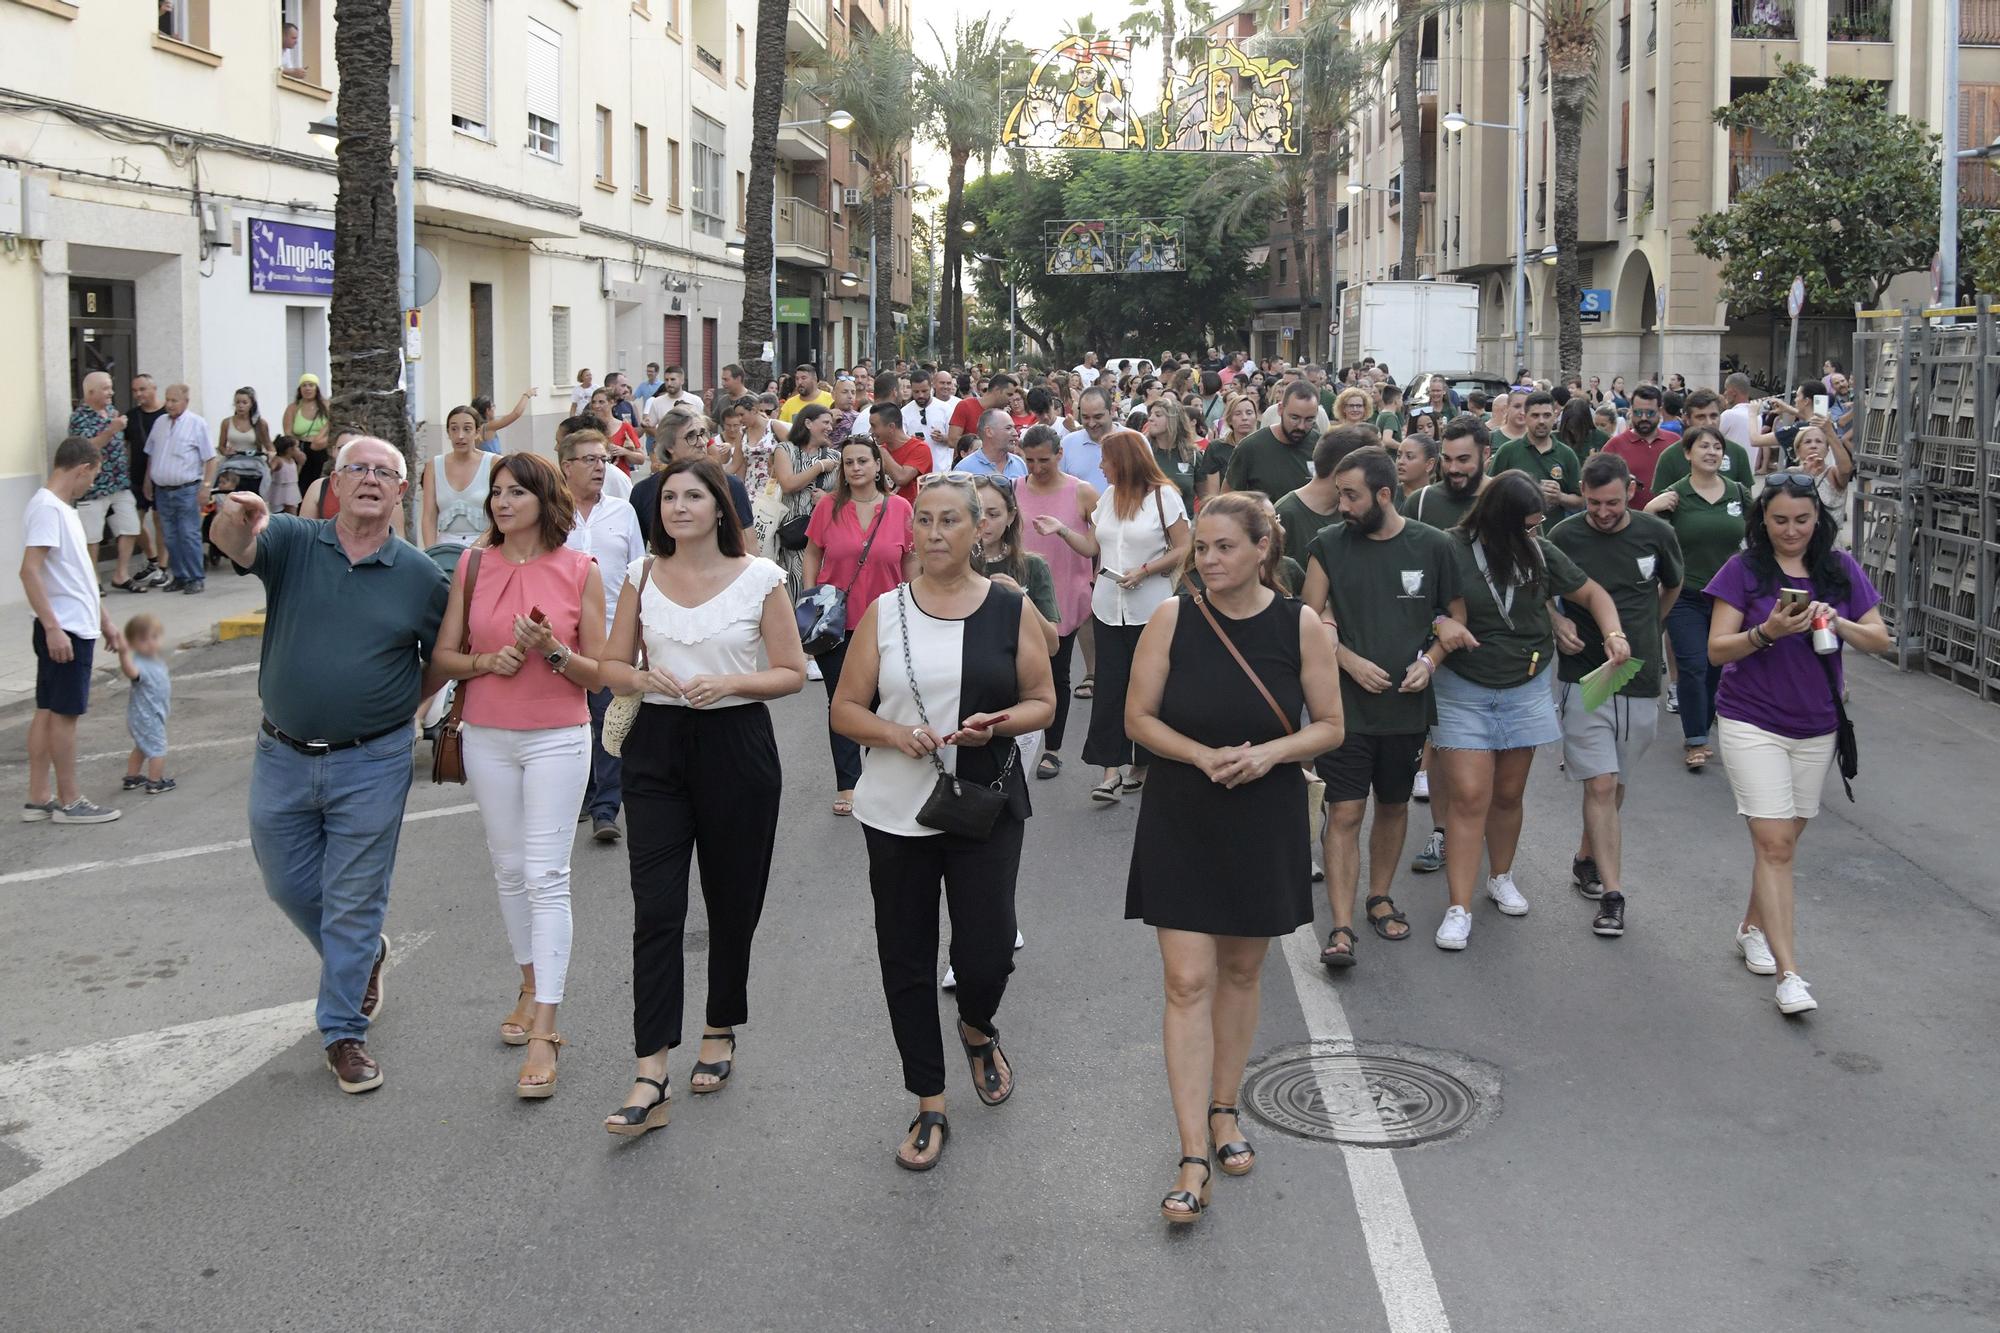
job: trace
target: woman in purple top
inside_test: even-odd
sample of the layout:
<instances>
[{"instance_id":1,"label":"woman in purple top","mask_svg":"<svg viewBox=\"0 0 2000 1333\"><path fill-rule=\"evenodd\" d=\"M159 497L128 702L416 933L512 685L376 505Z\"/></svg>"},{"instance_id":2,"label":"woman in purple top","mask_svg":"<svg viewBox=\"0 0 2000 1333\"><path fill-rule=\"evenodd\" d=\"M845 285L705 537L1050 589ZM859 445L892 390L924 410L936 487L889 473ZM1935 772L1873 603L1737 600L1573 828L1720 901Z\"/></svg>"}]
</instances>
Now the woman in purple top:
<instances>
[{"instance_id":1,"label":"woman in purple top","mask_svg":"<svg viewBox=\"0 0 2000 1333\"><path fill-rule=\"evenodd\" d=\"M1736 933L1736 946L1753 974L1781 976L1775 995L1780 1011L1789 1015L1817 1008L1794 956L1794 856L1805 823L1819 811L1821 789L1834 752L1839 719L1835 696L1845 688L1839 652L1842 642L1868 654L1886 652L1890 637L1877 609L1880 597L1855 559L1836 548L1837 518L1822 502L1815 476L1800 470L1772 473L1746 515L1746 549L1728 560L1704 590L1713 599L1709 660L1722 668L1716 704L1718 745L1740 813L1747 819L1755 854L1750 906ZM1822 617L1835 636L1829 657L1815 652L1813 627ZM1786 605L1780 589L1800 589L1806 600Z\"/></svg>"}]
</instances>

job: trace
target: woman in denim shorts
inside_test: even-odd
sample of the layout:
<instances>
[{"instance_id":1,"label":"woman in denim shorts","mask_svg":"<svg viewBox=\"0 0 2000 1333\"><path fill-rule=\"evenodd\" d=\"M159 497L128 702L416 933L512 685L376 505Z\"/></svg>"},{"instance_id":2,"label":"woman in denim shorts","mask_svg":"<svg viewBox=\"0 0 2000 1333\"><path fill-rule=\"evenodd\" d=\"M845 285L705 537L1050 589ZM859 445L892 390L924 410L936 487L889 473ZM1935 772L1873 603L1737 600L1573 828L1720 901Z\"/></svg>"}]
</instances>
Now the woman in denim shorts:
<instances>
[{"instance_id":1,"label":"woman in denim shorts","mask_svg":"<svg viewBox=\"0 0 2000 1333\"><path fill-rule=\"evenodd\" d=\"M1438 717L1430 736L1450 795L1445 832L1450 904L1434 939L1439 948L1461 951L1469 941L1470 911L1483 844L1492 867L1486 890L1502 914L1525 916L1530 906L1510 876L1522 823L1522 799L1536 747L1562 738L1548 671L1558 650L1548 603L1559 596L1581 604L1605 631L1608 661L1615 666L1631 655L1611 596L1537 532L1545 517L1543 490L1522 471L1509 470L1488 483L1451 537L1470 631L1479 646L1450 653L1434 681Z\"/></svg>"}]
</instances>

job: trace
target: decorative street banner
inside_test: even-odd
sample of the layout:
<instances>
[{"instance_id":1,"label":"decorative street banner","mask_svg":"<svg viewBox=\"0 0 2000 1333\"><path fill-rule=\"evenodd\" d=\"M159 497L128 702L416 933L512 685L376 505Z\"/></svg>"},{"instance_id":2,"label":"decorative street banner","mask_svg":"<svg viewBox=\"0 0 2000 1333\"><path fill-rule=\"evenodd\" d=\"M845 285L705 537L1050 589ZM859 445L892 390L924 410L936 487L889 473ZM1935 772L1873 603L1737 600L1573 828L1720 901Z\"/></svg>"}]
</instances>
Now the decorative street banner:
<instances>
[{"instance_id":1,"label":"decorative street banner","mask_svg":"<svg viewBox=\"0 0 2000 1333\"><path fill-rule=\"evenodd\" d=\"M1185 253L1182 243L1183 218L1176 217L1087 220L1050 220L1044 222L1045 271L1051 275L1066 276L1185 272Z\"/></svg>"},{"instance_id":2,"label":"decorative street banner","mask_svg":"<svg viewBox=\"0 0 2000 1333\"><path fill-rule=\"evenodd\" d=\"M1072 35L1040 54L1027 86L1003 121L1001 144L1006 147L1121 150L1146 148L1145 130L1129 100L1131 43L1122 40Z\"/></svg>"},{"instance_id":3,"label":"decorative street banner","mask_svg":"<svg viewBox=\"0 0 2000 1333\"><path fill-rule=\"evenodd\" d=\"M335 232L330 229L253 218L250 223L250 290L254 293L283 294L331 297L333 286Z\"/></svg>"},{"instance_id":4,"label":"decorative street banner","mask_svg":"<svg viewBox=\"0 0 2000 1333\"><path fill-rule=\"evenodd\" d=\"M1210 43L1205 60L1184 72L1175 69L1160 94L1155 125L1141 120L1131 99L1130 42L1072 34L1038 56L1026 89L1019 93L1001 123L1001 146L1020 148L1298 154L1298 43L1281 39L1262 42L1254 55L1232 40Z\"/></svg>"}]
</instances>

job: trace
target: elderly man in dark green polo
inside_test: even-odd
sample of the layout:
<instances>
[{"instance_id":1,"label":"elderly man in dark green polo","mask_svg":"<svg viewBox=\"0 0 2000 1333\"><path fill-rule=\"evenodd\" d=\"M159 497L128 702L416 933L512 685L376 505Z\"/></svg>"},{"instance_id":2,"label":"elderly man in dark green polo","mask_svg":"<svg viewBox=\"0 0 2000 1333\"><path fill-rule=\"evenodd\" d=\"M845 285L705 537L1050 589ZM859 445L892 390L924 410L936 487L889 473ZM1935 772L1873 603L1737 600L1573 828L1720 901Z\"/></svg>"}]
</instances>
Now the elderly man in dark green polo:
<instances>
[{"instance_id":1,"label":"elderly man in dark green polo","mask_svg":"<svg viewBox=\"0 0 2000 1333\"><path fill-rule=\"evenodd\" d=\"M450 580L426 554L393 534L390 521L407 488L404 459L392 445L364 435L342 446L331 477L340 504L336 518L316 520L271 513L255 492L232 492L214 517L210 539L244 571L260 577L268 592L259 681L264 713L253 763L249 816L253 849L269 894L322 956L316 1017L329 1065L343 1092L361 1093L381 1085L383 1072L365 1048L369 1026L380 1010L388 941L382 927L412 768L413 719L445 607Z\"/></svg>"}]
</instances>

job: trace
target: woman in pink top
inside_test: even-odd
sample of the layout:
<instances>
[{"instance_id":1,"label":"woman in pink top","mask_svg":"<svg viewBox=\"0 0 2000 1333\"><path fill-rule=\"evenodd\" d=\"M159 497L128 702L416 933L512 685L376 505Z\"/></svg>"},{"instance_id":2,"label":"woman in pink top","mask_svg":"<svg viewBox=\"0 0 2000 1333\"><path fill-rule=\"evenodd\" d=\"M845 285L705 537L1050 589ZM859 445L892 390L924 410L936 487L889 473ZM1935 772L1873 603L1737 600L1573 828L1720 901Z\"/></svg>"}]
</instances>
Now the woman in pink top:
<instances>
[{"instance_id":1,"label":"woman in pink top","mask_svg":"<svg viewBox=\"0 0 2000 1333\"><path fill-rule=\"evenodd\" d=\"M1029 477L1015 488L1015 496L1023 521L1023 546L1047 561L1053 578L1060 617L1058 622L1059 646L1051 659L1057 694L1054 720L1046 734L1044 751L1036 767L1037 778L1054 778L1062 766L1060 755L1070 703L1070 664L1077 634L1089 619L1095 562L1071 549L1061 538L1037 532L1035 519L1047 515L1074 531L1088 530L1098 495L1092 486L1060 470L1061 439L1051 427L1035 426L1022 437L1021 448Z\"/></svg>"},{"instance_id":2,"label":"woman in pink top","mask_svg":"<svg viewBox=\"0 0 2000 1333\"><path fill-rule=\"evenodd\" d=\"M882 483L886 472L882 453L871 437L849 437L841 446L839 480L834 491L818 500L808 526L802 565L803 588L824 582L847 590L847 623L851 634L872 601L912 577L916 564L912 543L912 506L900 496L883 492ZM860 747L828 727L836 778L835 815L852 815L854 789L861 773ZM830 704L846 657L846 641L817 659Z\"/></svg>"},{"instance_id":3,"label":"woman in pink top","mask_svg":"<svg viewBox=\"0 0 2000 1333\"><path fill-rule=\"evenodd\" d=\"M533 453L513 453L494 465L486 507L490 530L460 558L433 663L464 690L463 747L468 781L482 814L505 926L522 976L515 1006L500 1028L502 1042L529 1047L515 1087L524 1099L552 1096L560 1044L555 1019L563 994L572 936L569 855L592 759L586 692L598 687L605 634L603 581L591 557L564 544L575 517L572 499L554 464Z\"/></svg>"}]
</instances>

